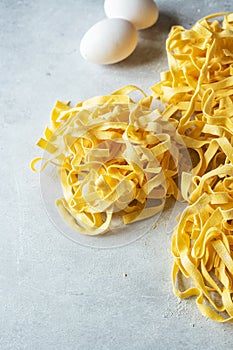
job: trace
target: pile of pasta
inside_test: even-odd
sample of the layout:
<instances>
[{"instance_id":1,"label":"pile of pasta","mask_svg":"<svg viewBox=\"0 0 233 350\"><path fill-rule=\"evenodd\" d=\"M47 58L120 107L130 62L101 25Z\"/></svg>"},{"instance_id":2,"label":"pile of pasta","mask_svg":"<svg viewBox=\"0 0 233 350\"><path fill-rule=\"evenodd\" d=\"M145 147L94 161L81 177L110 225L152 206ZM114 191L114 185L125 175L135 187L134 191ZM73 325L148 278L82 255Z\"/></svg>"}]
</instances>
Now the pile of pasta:
<instances>
[{"instance_id":1,"label":"pile of pasta","mask_svg":"<svg viewBox=\"0 0 233 350\"><path fill-rule=\"evenodd\" d=\"M227 164L210 171L201 177L195 175L193 179L194 188L190 196L188 206L181 215L179 221L172 238L172 252L174 256L174 262L172 278L174 287L174 292L178 297L185 298L192 296L197 296L196 303L202 314L216 321L222 322L226 321L233 320L233 304L232 300L233 294L233 164ZM188 283L191 279L191 285Z\"/></svg>"},{"instance_id":2,"label":"pile of pasta","mask_svg":"<svg viewBox=\"0 0 233 350\"><path fill-rule=\"evenodd\" d=\"M50 163L57 166L64 196L56 200L57 207L65 221L76 230L84 234L94 235L103 234L110 230L115 219L121 219L123 223L127 224L150 217L163 209L165 198L171 196L179 200L186 200L188 204L185 210L180 215L172 237L172 251L174 262L172 277L174 292L177 296L183 298L195 296L197 305L203 315L219 322L225 322L233 319L233 13L220 13L200 19L192 28L187 30L180 26L173 26L166 42L169 70L161 73L161 81L152 87L153 96L148 96L140 89L131 85L116 91L108 96L101 96L79 103L73 108L67 103L57 102L52 112L50 127L45 129L45 136L38 141L37 145L46 151L45 158L37 158L32 161L31 168L35 171L38 164L42 160L41 170ZM155 110L150 106L153 98L162 100L164 111ZM137 89L144 95L138 103L128 95ZM215 19L221 16L225 18L221 22Z\"/></svg>"},{"instance_id":3,"label":"pile of pasta","mask_svg":"<svg viewBox=\"0 0 233 350\"><path fill-rule=\"evenodd\" d=\"M212 15L198 21L191 29L187 30L180 26L176 26L172 28L166 43L169 67L169 71L161 73L161 81L152 88L155 97L160 99L166 106L168 120L178 120L177 132L182 138L193 160L193 167L191 175L184 176L186 180L182 189L183 196L188 202L188 207L180 216L172 238L172 253L174 257L173 276L174 293L180 297L197 296L196 302L202 314L222 323L233 319L233 181L233 31L233 13L225 14L221 13L216 15ZM222 24L212 18L225 15Z\"/></svg>"},{"instance_id":4,"label":"pile of pasta","mask_svg":"<svg viewBox=\"0 0 233 350\"><path fill-rule=\"evenodd\" d=\"M172 123L164 123L158 111L149 109L151 102L151 97L146 96L143 91L133 86L127 86L108 96L100 96L78 104L73 109L68 104L57 101L51 115L51 126L46 128L45 137L40 139L37 145L46 151L45 158L35 158L31 164L32 170L36 170L39 161L45 161L41 169L51 163L58 167L58 172L64 196L56 201L57 208L67 224L79 232L88 235L95 235L104 234L115 227L116 223L127 224L153 216L163 209L166 197L171 196L181 197L177 182L179 163L183 157L178 148L177 143L174 139L175 129ZM128 95L135 90L139 90L144 95L139 102L135 103Z\"/></svg>"}]
</instances>

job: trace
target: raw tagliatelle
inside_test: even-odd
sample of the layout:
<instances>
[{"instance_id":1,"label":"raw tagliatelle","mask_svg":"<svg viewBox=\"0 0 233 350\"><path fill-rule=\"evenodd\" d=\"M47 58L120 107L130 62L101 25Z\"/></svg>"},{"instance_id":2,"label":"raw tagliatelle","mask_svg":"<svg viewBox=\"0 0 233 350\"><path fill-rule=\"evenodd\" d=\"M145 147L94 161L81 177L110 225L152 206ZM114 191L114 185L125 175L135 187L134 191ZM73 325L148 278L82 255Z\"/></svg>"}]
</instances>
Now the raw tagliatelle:
<instances>
[{"instance_id":1,"label":"raw tagliatelle","mask_svg":"<svg viewBox=\"0 0 233 350\"><path fill-rule=\"evenodd\" d=\"M173 26L166 42L169 70L161 73L161 81L152 87L153 97L160 99L164 105L164 110L161 114L150 109L152 97L144 94L141 90L133 86L128 86L108 96L101 96L78 104L73 108L63 102L57 102L51 114L51 126L45 130L45 136L36 143L50 155L43 159L42 169L49 163L55 164L58 168L64 196L56 201L58 209L68 224L84 234L96 235L105 233L114 226L114 220L120 219L126 224L151 216L161 210L166 196L173 196L178 199L184 198L189 204L179 218L172 239L172 251L174 262L172 278L174 291L177 296L183 298L195 296L198 307L202 314L218 322L233 320L233 67L233 13L220 13L200 19L191 29L187 30L180 26ZM135 89L143 93L143 97L137 104L128 96ZM192 162L192 170L184 156L185 148L189 152ZM31 164L32 170L36 170L37 163L42 159L37 157ZM179 174L184 171L181 183L181 194L179 188ZM225 18L221 22L215 19L220 16Z\"/></svg>"},{"instance_id":2,"label":"raw tagliatelle","mask_svg":"<svg viewBox=\"0 0 233 350\"><path fill-rule=\"evenodd\" d=\"M196 303L202 314L215 320L221 322L233 320L233 304L232 300L233 296L233 164L227 164L211 171L201 177L195 176L193 180L194 188L189 200L189 205L181 215L179 221L172 238L172 251L174 256L173 277L174 292L179 297L184 297L197 296ZM191 286L186 282L191 280Z\"/></svg>"},{"instance_id":3,"label":"raw tagliatelle","mask_svg":"<svg viewBox=\"0 0 233 350\"><path fill-rule=\"evenodd\" d=\"M138 103L134 103L126 93L130 92L136 88L131 86L120 90L108 96L103 96L86 101L73 108L61 102L57 102L51 114L51 127L46 129L44 138L40 139L37 144L51 155L46 159L37 158L31 163L31 167L34 171L37 162L43 160L42 170L50 162L58 166L64 197L56 200L57 207L64 220L71 226L83 234L94 235L103 234L114 226L114 221L121 219L125 225L151 216L162 210L166 196L173 195L180 197L176 181L179 157L179 153L174 143L172 143L171 136L175 129L165 125L163 131L163 123L158 120L160 116L156 110L152 112L148 108L152 98L144 96Z\"/></svg>"},{"instance_id":4,"label":"raw tagliatelle","mask_svg":"<svg viewBox=\"0 0 233 350\"><path fill-rule=\"evenodd\" d=\"M202 314L220 322L228 321L233 319L233 203L232 195L233 191L233 53L233 13L225 14L222 24L213 18L224 14L211 15L197 22L191 29L187 30L180 26L174 26L171 30L166 44L169 67L169 71L161 73L161 82L152 87L155 97L160 98L166 105L168 120L178 120L177 130L190 152L193 162L192 176L184 174L186 181L182 188L182 192L189 205L181 215L172 239L172 252L174 256L173 279L174 291L177 296L184 297L197 296L196 302ZM183 285L187 280L192 283L189 287ZM190 186L188 183L188 178L193 178Z\"/></svg>"},{"instance_id":5,"label":"raw tagliatelle","mask_svg":"<svg viewBox=\"0 0 233 350\"><path fill-rule=\"evenodd\" d=\"M203 175L207 171L212 169L225 162L226 158L233 162L232 148L233 126L233 32L233 12L224 17L222 26L217 20L209 21L213 18L222 14L212 15L198 21L191 29L187 30L180 26L173 26L169 35L166 45L169 67L169 71L161 73L161 81L152 87L153 94L167 106L167 120L178 120L177 129L187 147L195 159L193 174Z\"/></svg>"}]
</instances>

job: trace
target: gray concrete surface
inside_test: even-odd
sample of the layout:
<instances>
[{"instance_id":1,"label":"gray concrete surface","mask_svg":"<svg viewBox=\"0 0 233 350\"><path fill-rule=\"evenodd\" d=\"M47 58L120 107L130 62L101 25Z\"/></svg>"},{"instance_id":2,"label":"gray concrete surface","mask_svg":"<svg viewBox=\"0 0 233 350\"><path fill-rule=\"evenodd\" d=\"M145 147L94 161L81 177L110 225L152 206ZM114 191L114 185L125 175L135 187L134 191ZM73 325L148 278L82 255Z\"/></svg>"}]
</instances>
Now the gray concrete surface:
<instances>
[{"instance_id":1,"label":"gray concrete surface","mask_svg":"<svg viewBox=\"0 0 233 350\"><path fill-rule=\"evenodd\" d=\"M82 60L79 53L79 42L85 31L93 24L104 17L103 1L59 0L36 1L22 0L0 0L0 106L1 198L0 213L1 217L0 236L0 350L79 350L106 349L155 350L166 349L219 349L230 350L233 346L232 324L217 324L202 317L197 310L194 300L178 301L173 294L170 277L172 262L170 251L171 233L165 233L163 221L153 230L137 241L121 248L109 249L95 249L81 246L72 242L59 233L47 216L40 194L39 175L29 172L29 161L40 153L34 145L48 121L50 111L56 99L78 101L99 94L108 93L130 82L148 90L159 78L159 72L166 68L164 41L172 24L190 25L201 16L225 10L233 10L232 1L180 0L172 1L158 0L160 15L159 22L151 29L141 32L138 48L132 56L120 64L106 67L92 65Z\"/></svg>"}]
</instances>

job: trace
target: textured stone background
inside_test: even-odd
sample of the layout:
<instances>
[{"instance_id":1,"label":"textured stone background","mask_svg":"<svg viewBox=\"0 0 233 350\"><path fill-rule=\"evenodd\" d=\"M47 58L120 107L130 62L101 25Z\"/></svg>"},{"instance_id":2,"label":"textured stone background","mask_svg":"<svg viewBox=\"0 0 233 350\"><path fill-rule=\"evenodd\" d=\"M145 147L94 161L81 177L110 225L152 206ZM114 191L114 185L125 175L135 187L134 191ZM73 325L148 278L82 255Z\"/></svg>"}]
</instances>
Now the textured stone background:
<instances>
[{"instance_id":1,"label":"textured stone background","mask_svg":"<svg viewBox=\"0 0 233 350\"><path fill-rule=\"evenodd\" d=\"M39 175L29 172L29 161L40 153L33 144L42 133L55 99L78 101L100 94L108 93L126 84L132 83L138 85L147 91L159 78L159 72L166 68L165 40L171 24L181 24L188 27L200 17L210 13L233 9L232 0L217 1L159 0L160 18L155 26L141 33L138 47L132 56L118 65L103 67L90 64L82 60L79 53L80 38L90 26L104 17L103 1L60 0L32 1L0 0L0 116L1 188L0 269L0 349L5 350L132 349L136 350L185 349L233 349L232 324L217 324L202 317L197 310L194 300L180 301L174 297L170 280L172 261L170 250L171 234L165 232L163 221L141 239L124 247L104 250L84 247L74 243L60 234L48 218L40 194Z\"/></svg>"}]
</instances>

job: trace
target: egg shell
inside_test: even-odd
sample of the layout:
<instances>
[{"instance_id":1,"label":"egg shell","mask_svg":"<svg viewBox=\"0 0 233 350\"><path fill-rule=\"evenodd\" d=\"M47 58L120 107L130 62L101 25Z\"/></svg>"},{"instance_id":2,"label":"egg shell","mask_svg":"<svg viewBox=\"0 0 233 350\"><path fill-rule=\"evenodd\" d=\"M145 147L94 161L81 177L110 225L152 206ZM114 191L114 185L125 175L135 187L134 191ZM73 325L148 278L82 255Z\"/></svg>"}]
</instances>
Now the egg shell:
<instances>
[{"instance_id":1,"label":"egg shell","mask_svg":"<svg viewBox=\"0 0 233 350\"><path fill-rule=\"evenodd\" d=\"M144 29L149 27L153 25L157 20L159 15L158 10L156 3L152 0L105 0L104 7L107 18L122 18L132 22L137 29Z\"/></svg>"},{"instance_id":2,"label":"egg shell","mask_svg":"<svg viewBox=\"0 0 233 350\"><path fill-rule=\"evenodd\" d=\"M112 19L105 19L97 23L90 28L83 37L80 44L80 51L83 58L91 62L98 64L112 64L120 61L126 58L133 52L136 47L138 38L138 34L136 29L133 24L126 20L119 18L114 18Z\"/></svg>"}]
</instances>

